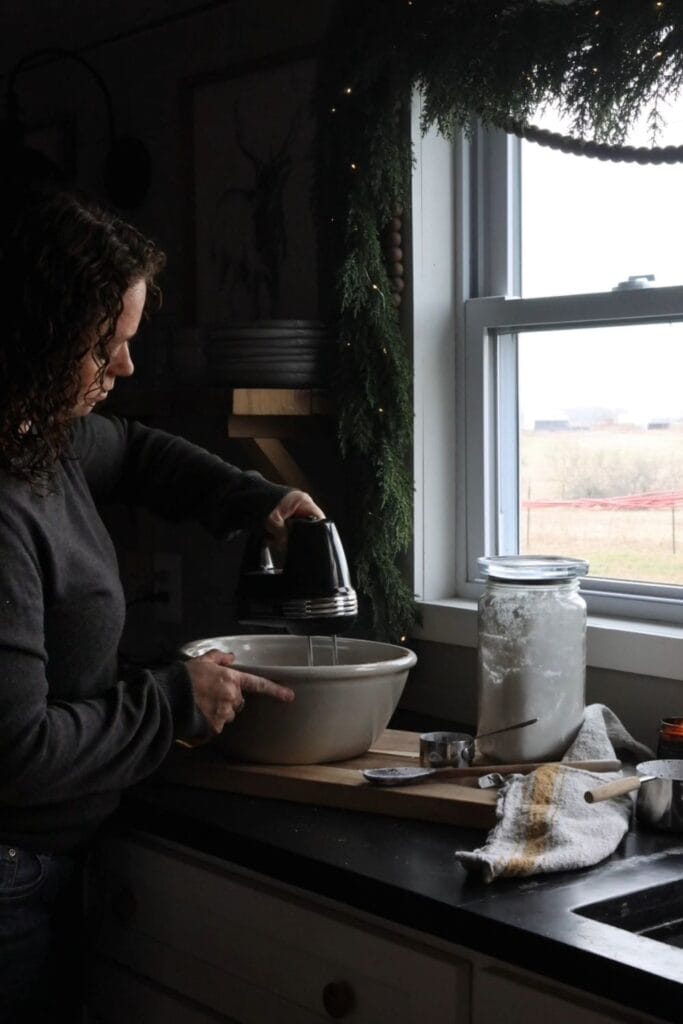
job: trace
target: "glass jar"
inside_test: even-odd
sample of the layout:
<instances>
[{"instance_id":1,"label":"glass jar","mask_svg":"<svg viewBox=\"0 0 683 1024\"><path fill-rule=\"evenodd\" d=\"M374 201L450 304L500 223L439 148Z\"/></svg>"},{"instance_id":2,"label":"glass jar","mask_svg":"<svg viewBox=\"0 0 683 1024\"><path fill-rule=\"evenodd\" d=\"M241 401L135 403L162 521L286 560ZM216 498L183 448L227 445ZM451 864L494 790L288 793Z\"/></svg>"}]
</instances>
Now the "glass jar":
<instances>
[{"instance_id":1,"label":"glass jar","mask_svg":"<svg viewBox=\"0 0 683 1024\"><path fill-rule=\"evenodd\" d=\"M485 763L516 763L561 759L582 725L585 703L586 607L579 590L579 578L588 573L588 564L581 560L544 556L500 556L479 558L478 566L487 583L478 606L478 734L488 733L534 717L539 721L522 729L478 740L478 753Z\"/></svg>"},{"instance_id":2,"label":"glass jar","mask_svg":"<svg viewBox=\"0 0 683 1024\"><path fill-rule=\"evenodd\" d=\"M656 753L657 759L683 759L683 718L662 718L659 733Z\"/></svg>"}]
</instances>

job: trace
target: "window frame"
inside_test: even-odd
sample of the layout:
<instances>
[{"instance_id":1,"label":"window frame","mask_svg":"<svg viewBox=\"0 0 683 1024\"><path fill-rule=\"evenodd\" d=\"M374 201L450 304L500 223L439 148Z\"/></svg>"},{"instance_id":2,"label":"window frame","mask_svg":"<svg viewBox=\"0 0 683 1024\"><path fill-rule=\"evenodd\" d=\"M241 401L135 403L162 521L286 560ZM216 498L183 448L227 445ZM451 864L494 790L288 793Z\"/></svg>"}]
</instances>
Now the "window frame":
<instances>
[{"instance_id":1,"label":"window frame","mask_svg":"<svg viewBox=\"0 0 683 1024\"><path fill-rule=\"evenodd\" d=\"M477 558L481 553L517 554L519 500L518 489L518 464L517 351L516 336L518 332L683 321L683 286L531 298L480 298L465 300L465 364L464 393L459 396L466 410L467 436L463 469L468 496L466 571L459 588L462 595L477 595ZM590 610L601 614L683 623L683 587L591 577L581 583Z\"/></svg>"},{"instance_id":2,"label":"window frame","mask_svg":"<svg viewBox=\"0 0 683 1024\"><path fill-rule=\"evenodd\" d=\"M415 158L413 181L413 266L412 325L415 359L415 590L422 607L423 624L418 637L476 647L476 601L483 588L472 569L477 555L493 552L480 538L500 525L493 523L490 507L474 506L469 493L475 480L480 493L502 484L495 458L483 459L485 430L496 431L490 397L499 386L491 346L508 329L530 324L557 325L557 309L573 306L587 326L631 316L662 320L683 317L683 288L647 289L590 295L522 299L506 297L520 291L516 275L519 204L509 200L519 194L519 177L512 159L521 142L502 133L477 130L450 143L434 130L422 134L420 97L414 102L412 133ZM660 601L623 592L615 605L612 594L601 589L600 581L590 581L588 664L675 679L683 676L683 601L665 594ZM508 341L506 374L514 371L516 355ZM483 201L485 188L495 186L490 204ZM513 402L504 415L517 415ZM664 298L669 305L655 311Z\"/></svg>"}]
</instances>

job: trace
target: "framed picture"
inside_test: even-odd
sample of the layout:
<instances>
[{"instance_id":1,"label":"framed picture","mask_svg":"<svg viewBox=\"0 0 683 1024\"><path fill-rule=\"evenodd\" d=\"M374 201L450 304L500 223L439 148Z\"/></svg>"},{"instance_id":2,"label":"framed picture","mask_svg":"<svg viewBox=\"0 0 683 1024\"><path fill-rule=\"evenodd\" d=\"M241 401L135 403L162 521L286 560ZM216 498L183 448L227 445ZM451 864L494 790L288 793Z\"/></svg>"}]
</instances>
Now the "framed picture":
<instances>
[{"instance_id":1,"label":"framed picture","mask_svg":"<svg viewBox=\"0 0 683 1024\"><path fill-rule=\"evenodd\" d=\"M191 122L189 165L192 208L189 227L193 284L191 300L195 322L201 325L240 321L293 319L312 320L319 316L317 246L312 191L314 168L315 121L312 108L316 58L311 52L247 64L190 82L187 113Z\"/></svg>"}]
</instances>

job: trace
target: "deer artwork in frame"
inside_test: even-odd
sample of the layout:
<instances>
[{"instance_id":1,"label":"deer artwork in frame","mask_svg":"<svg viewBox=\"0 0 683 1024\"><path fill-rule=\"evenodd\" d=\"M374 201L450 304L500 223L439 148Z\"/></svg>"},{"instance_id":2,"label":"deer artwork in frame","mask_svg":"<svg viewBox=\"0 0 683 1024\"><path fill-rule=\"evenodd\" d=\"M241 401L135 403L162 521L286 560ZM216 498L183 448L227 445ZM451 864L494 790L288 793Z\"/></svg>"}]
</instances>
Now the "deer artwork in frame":
<instances>
[{"instance_id":1,"label":"deer artwork in frame","mask_svg":"<svg viewBox=\"0 0 683 1024\"><path fill-rule=\"evenodd\" d=\"M309 58L289 62L285 60L221 79L195 83L192 96L196 314L199 324L287 319L315 319L318 315L317 247L312 194L315 125L311 107L316 62Z\"/></svg>"}]
</instances>

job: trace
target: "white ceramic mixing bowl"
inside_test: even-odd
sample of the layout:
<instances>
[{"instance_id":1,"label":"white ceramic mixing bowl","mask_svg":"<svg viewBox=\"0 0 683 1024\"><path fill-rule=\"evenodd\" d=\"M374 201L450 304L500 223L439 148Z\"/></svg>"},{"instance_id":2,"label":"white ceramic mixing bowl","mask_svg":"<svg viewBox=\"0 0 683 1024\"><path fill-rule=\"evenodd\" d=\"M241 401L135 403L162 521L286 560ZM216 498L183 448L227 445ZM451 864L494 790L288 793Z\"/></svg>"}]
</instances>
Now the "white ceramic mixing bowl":
<instances>
[{"instance_id":1,"label":"white ceramic mixing bowl","mask_svg":"<svg viewBox=\"0 0 683 1024\"><path fill-rule=\"evenodd\" d=\"M338 664L333 664L332 640L328 637L312 637L313 665L307 665L308 638L290 635L246 635L203 639L185 645L181 652L187 657L195 657L213 649L236 654L235 668L268 678L291 687L295 692L295 700L288 705L266 697L248 696L243 712L214 740L230 757L251 762L274 764L311 764L345 760L365 753L387 726L402 694L410 668L417 662L416 654L407 648L379 642L337 637Z\"/></svg>"}]
</instances>

